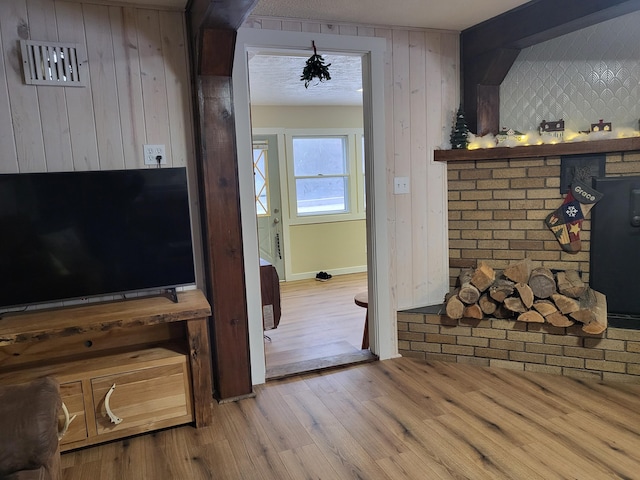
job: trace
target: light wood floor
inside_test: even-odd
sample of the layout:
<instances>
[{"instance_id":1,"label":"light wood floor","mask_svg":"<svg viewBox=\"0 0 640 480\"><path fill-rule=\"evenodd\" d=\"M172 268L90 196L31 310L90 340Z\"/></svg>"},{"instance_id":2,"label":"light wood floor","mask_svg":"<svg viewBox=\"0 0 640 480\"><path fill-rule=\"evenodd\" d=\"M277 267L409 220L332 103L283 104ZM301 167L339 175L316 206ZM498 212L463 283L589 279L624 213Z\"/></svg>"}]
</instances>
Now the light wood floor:
<instances>
[{"instance_id":1,"label":"light wood floor","mask_svg":"<svg viewBox=\"0 0 640 480\"><path fill-rule=\"evenodd\" d=\"M354 295L367 289L367 273L335 276L327 282L320 282L313 279L280 283L281 293L282 317L277 329L266 331L265 352L268 378L278 377L288 372L301 370L305 371L314 370L335 360L339 361L360 358L364 324L366 310L354 304Z\"/></svg>"},{"instance_id":2,"label":"light wood floor","mask_svg":"<svg viewBox=\"0 0 640 480\"><path fill-rule=\"evenodd\" d=\"M183 426L62 455L64 480L217 479L241 480L448 479L598 480L640 478L640 385L602 384L557 376L445 363L423 363L406 357L269 382L256 388L257 397L213 406L214 426L200 429Z\"/></svg>"}]
</instances>

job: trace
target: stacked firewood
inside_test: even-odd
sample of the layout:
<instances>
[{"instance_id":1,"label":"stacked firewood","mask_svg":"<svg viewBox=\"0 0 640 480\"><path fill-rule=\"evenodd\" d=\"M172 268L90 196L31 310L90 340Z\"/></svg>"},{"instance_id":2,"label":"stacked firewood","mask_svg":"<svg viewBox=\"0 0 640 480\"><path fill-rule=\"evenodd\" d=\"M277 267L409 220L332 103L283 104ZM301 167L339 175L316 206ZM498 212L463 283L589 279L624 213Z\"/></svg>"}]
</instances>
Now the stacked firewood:
<instances>
[{"instance_id":1,"label":"stacked firewood","mask_svg":"<svg viewBox=\"0 0 640 480\"><path fill-rule=\"evenodd\" d=\"M555 274L547 268L543 267L532 268L530 260L526 259L510 265L503 272L496 271L485 262L480 262L476 269L466 269L461 272L455 290L445 297L445 308L447 316L453 319L467 318L478 319L489 317L539 323L548 323L557 327L569 327L578 322L582 325L582 330L591 334L601 334L607 327L607 308L605 295L592 289L582 281L579 273L574 270L560 271Z\"/></svg>"}]
</instances>

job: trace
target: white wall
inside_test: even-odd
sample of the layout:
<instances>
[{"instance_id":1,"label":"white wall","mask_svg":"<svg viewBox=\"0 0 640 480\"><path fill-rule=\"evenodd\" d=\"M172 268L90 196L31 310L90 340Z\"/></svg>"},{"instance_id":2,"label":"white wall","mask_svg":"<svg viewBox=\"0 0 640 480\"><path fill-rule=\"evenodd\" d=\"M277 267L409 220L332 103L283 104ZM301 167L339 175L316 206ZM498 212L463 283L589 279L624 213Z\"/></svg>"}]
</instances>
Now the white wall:
<instances>
[{"instance_id":1,"label":"white wall","mask_svg":"<svg viewBox=\"0 0 640 480\"><path fill-rule=\"evenodd\" d=\"M251 120L253 128L290 128L294 129L313 128L363 128L363 111L361 106L261 106L251 105Z\"/></svg>"},{"instance_id":2,"label":"white wall","mask_svg":"<svg viewBox=\"0 0 640 480\"><path fill-rule=\"evenodd\" d=\"M165 144L168 166L187 166L191 191L196 259L202 259L197 198L188 56L183 13L53 0L0 0L0 173L126 169L143 167L142 144ZM78 43L90 77L86 87L30 86L23 82L19 39ZM202 261L196 261L198 283L202 284Z\"/></svg>"},{"instance_id":3,"label":"white wall","mask_svg":"<svg viewBox=\"0 0 640 480\"><path fill-rule=\"evenodd\" d=\"M613 123L613 127L625 127L637 130L640 116L640 12L634 12L533 46L522 50L500 88L500 116L502 125L522 131L535 130L543 119L549 121L564 118L566 128L574 131L589 130L591 124L603 119Z\"/></svg>"}]
</instances>

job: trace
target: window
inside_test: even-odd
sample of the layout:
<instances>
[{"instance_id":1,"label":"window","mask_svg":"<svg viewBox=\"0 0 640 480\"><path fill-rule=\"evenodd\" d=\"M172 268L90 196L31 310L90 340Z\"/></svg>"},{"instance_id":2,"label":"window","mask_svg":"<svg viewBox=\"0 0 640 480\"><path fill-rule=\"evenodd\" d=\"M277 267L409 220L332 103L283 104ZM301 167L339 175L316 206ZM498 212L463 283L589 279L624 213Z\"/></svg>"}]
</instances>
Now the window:
<instances>
[{"instance_id":1,"label":"window","mask_svg":"<svg viewBox=\"0 0 640 480\"><path fill-rule=\"evenodd\" d=\"M262 142L256 141L253 145L253 162L254 180L255 192L256 210L258 215L269 215L268 179L267 173L268 163L268 144L266 141Z\"/></svg>"},{"instance_id":2,"label":"window","mask_svg":"<svg viewBox=\"0 0 640 480\"><path fill-rule=\"evenodd\" d=\"M349 167L347 151L347 138L343 136L329 137L308 137L296 136L292 138L293 152L293 170L295 183L296 201L296 212L298 216L323 214L350 213L349 199L350 184Z\"/></svg>"},{"instance_id":3,"label":"window","mask_svg":"<svg viewBox=\"0 0 640 480\"><path fill-rule=\"evenodd\" d=\"M282 185L283 211L288 225L293 225L360 220L365 218L363 140L363 133L361 128L321 128L317 129L283 129L280 134L285 147L280 169Z\"/></svg>"}]
</instances>

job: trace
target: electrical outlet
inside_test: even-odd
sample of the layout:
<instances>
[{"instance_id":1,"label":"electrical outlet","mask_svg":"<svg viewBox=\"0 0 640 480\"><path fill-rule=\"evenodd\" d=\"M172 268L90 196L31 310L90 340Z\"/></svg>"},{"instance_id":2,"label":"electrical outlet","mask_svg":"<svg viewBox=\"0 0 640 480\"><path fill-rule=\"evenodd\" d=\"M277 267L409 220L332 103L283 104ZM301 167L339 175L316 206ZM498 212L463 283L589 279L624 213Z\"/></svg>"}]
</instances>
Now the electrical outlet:
<instances>
[{"instance_id":1,"label":"electrical outlet","mask_svg":"<svg viewBox=\"0 0 640 480\"><path fill-rule=\"evenodd\" d=\"M406 194L410 193L409 184L409 177L394 177L394 194Z\"/></svg>"},{"instance_id":2,"label":"electrical outlet","mask_svg":"<svg viewBox=\"0 0 640 480\"><path fill-rule=\"evenodd\" d=\"M144 145L143 148L144 161L145 165L156 165L160 164L163 165L167 163L165 152L165 145L159 144L157 145ZM157 157L161 157L159 163Z\"/></svg>"}]
</instances>

